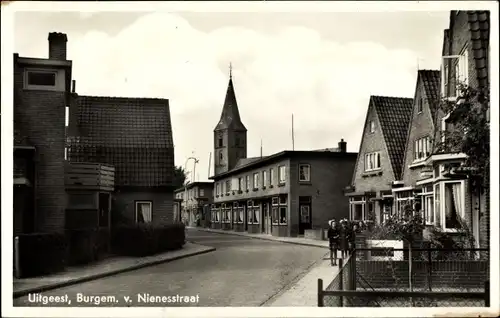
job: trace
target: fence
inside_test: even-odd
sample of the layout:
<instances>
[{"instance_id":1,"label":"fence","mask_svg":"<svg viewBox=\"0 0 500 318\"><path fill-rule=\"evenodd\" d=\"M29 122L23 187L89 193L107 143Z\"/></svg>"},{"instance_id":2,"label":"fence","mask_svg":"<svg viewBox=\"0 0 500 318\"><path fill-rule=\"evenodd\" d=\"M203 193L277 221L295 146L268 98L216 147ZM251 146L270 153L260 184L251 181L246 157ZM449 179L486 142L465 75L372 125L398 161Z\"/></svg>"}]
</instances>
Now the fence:
<instances>
[{"instance_id":1,"label":"fence","mask_svg":"<svg viewBox=\"0 0 500 318\"><path fill-rule=\"evenodd\" d=\"M323 281L318 281L318 305L321 306L392 307L480 307L489 306L489 255L487 249L467 249L455 250L433 249L406 249L372 248L354 250L351 256L346 260L345 264L340 263L339 273L329 285L323 291Z\"/></svg>"}]
</instances>

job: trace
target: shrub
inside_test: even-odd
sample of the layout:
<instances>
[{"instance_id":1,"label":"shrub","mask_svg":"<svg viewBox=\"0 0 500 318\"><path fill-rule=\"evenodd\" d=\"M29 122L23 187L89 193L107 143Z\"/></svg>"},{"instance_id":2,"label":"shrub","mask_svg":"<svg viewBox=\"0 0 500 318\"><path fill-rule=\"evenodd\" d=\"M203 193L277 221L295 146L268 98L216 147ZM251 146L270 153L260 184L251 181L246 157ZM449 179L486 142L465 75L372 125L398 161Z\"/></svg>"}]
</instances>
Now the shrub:
<instances>
[{"instance_id":1,"label":"shrub","mask_svg":"<svg viewBox=\"0 0 500 318\"><path fill-rule=\"evenodd\" d=\"M70 265L78 265L87 264L100 259L107 253L107 247L109 243L109 230L105 229L73 229L66 232L67 239L69 247L68 261Z\"/></svg>"},{"instance_id":2,"label":"shrub","mask_svg":"<svg viewBox=\"0 0 500 318\"><path fill-rule=\"evenodd\" d=\"M23 234L19 235L19 257L20 273L21 277L30 277L50 274L64 270L66 263L66 249L67 247L65 235L61 233L33 233L29 234Z\"/></svg>"},{"instance_id":3,"label":"shrub","mask_svg":"<svg viewBox=\"0 0 500 318\"><path fill-rule=\"evenodd\" d=\"M185 226L181 223L175 223L177 224L160 225L144 224L124 225L116 227L112 232L112 248L113 252L121 255L134 256L146 256L155 254L170 250L180 249L185 244Z\"/></svg>"}]
</instances>

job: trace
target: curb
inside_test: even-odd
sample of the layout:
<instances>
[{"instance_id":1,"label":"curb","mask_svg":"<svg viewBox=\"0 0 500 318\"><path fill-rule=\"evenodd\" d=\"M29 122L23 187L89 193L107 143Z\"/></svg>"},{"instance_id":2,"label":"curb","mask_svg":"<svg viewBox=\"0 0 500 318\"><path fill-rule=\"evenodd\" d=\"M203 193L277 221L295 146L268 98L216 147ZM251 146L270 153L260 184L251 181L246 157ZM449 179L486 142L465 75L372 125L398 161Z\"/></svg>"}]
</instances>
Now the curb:
<instances>
[{"instance_id":1,"label":"curb","mask_svg":"<svg viewBox=\"0 0 500 318\"><path fill-rule=\"evenodd\" d=\"M39 293L44 292L55 289L86 282L114 275L147 267L169 262L188 257L207 253L212 252L216 250L213 246L204 250L181 255L167 259L158 260L132 266L115 270L110 271L103 273L92 275L82 277L73 279L66 281L29 288L13 292L13 298L18 298L33 293Z\"/></svg>"},{"instance_id":2,"label":"curb","mask_svg":"<svg viewBox=\"0 0 500 318\"><path fill-rule=\"evenodd\" d=\"M272 241L276 242L292 244L299 245L316 247L328 249L330 248L328 246L318 245L313 243L301 242L295 242L282 240L274 239L263 237L256 237L243 234L239 234L238 232L227 232L221 231L221 232L203 228L192 227L189 229L193 229L206 232L213 233L229 235L240 236L249 238L254 239L258 239Z\"/></svg>"}]
</instances>

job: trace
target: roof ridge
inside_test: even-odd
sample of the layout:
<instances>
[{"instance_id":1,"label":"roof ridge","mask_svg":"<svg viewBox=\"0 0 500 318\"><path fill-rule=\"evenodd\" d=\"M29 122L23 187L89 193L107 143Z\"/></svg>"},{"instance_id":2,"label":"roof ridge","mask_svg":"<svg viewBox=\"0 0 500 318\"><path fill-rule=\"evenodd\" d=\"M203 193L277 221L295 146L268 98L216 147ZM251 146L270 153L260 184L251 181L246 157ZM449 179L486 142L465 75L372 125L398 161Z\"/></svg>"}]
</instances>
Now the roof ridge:
<instances>
[{"instance_id":1,"label":"roof ridge","mask_svg":"<svg viewBox=\"0 0 500 318\"><path fill-rule=\"evenodd\" d=\"M116 96L112 96L92 95L82 95L78 94L78 98L100 99L108 99L129 100L135 100L148 101L146 100L155 101L169 101L169 99L167 98L163 98L143 97L136 97Z\"/></svg>"}]
</instances>

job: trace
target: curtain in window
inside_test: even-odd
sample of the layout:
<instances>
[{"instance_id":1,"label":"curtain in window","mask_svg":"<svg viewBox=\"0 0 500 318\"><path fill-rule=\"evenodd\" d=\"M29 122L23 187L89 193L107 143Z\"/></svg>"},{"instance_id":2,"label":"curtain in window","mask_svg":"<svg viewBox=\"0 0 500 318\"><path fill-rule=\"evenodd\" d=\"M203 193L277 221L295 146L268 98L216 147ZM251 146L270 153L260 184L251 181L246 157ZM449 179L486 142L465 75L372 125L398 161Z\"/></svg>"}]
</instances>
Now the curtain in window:
<instances>
[{"instance_id":1,"label":"curtain in window","mask_svg":"<svg viewBox=\"0 0 500 318\"><path fill-rule=\"evenodd\" d=\"M454 183L456 184L452 184L452 188L453 196L455 211L454 220L455 218L456 227L459 228L460 226L459 219L463 214L462 208L463 208L461 203L462 201L461 187L461 183Z\"/></svg>"},{"instance_id":2,"label":"curtain in window","mask_svg":"<svg viewBox=\"0 0 500 318\"><path fill-rule=\"evenodd\" d=\"M151 205L147 204L141 204L141 211L142 217L145 223L151 222L152 216L151 209Z\"/></svg>"},{"instance_id":3,"label":"curtain in window","mask_svg":"<svg viewBox=\"0 0 500 318\"><path fill-rule=\"evenodd\" d=\"M260 221L260 210L258 207L253 209L254 215L254 221L255 223L259 223Z\"/></svg>"}]
</instances>

